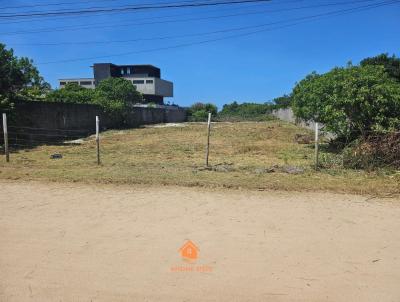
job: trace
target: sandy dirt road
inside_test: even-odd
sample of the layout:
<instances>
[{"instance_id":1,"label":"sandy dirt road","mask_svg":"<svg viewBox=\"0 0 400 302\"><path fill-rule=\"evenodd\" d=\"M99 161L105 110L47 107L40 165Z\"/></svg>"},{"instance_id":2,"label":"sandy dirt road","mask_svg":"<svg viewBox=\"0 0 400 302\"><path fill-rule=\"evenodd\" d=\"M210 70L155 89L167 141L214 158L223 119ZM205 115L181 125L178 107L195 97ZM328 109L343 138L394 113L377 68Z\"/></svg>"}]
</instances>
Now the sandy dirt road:
<instances>
[{"instance_id":1,"label":"sandy dirt road","mask_svg":"<svg viewBox=\"0 0 400 302\"><path fill-rule=\"evenodd\" d=\"M29 182L1 182L0 207L0 301L258 301L400 301L400 200L369 200L360 196L313 193L226 191L170 187L112 186L65 184L48 184ZM186 239L190 239L200 248L198 260L194 264L183 261L178 251Z\"/></svg>"}]
</instances>

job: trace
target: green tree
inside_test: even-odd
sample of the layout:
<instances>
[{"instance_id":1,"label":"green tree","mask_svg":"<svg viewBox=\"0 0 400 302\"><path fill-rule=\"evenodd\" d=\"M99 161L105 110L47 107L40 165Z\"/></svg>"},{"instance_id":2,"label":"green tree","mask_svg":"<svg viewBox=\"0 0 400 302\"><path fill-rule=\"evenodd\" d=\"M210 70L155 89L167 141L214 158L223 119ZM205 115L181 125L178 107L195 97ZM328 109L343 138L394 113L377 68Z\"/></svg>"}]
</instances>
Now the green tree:
<instances>
[{"instance_id":1,"label":"green tree","mask_svg":"<svg viewBox=\"0 0 400 302\"><path fill-rule=\"evenodd\" d=\"M94 102L95 91L93 89L89 89L82 87L75 83L67 83L64 88L59 89L49 92L46 96L46 101L54 102L69 103L73 103L88 104Z\"/></svg>"},{"instance_id":2,"label":"green tree","mask_svg":"<svg viewBox=\"0 0 400 302\"><path fill-rule=\"evenodd\" d=\"M222 109L218 114L221 119L226 120L256 120L258 121L263 120L270 119L269 113L274 109L274 105L268 102L263 104L255 103L245 103L239 104L235 101L230 104L225 104Z\"/></svg>"},{"instance_id":3,"label":"green tree","mask_svg":"<svg viewBox=\"0 0 400 302\"><path fill-rule=\"evenodd\" d=\"M384 66L386 72L392 77L399 81L400 81L400 59L393 55L391 57L387 54L381 54L374 57L367 58L361 61L360 64L361 66L374 65L379 65Z\"/></svg>"},{"instance_id":4,"label":"green tree","mask_svg":"<svg viewBox=\"0 0 400 302\"><path fill-rule=\"evenodd\" d=\"M278 98L273 99L273 103L275 103L275 107L276 109L281 108L286 108L290 107L292 99L290 95L286 95L286 94L280 97L276 97Z\"/></svg>"},{"instance_id":5,"label":"green tree","mask_svg":"<svg viewBox=\"0 0 400 302\"><path fill-rule=\"evenodd\" d=\"M12 107L15 100L33 100L43 96L50 88L49 84L44 81L36 67L33 65L33 61L25 57L19 58L14 55L13 49L6 49L5 45L0 43L0 109L2 108L6 109Z\"/></svg>"},{"instance_id":6,"label":"green tree","mask_svg":"<svg viewBox=\"0 0 400 302\"><path fill-rule=\"evenodd\" d=\"M400 84L387 74L383 66L377 65L354 66L350 65L344 68L335 68L326 74L320 75L313 72L295 86L292 96L293 100L293 108L295 115L305 120L313 120L324 123L327 130L347 139L355 139L361 135L366 136L370 130L378 131L385 130L400 129Z\"/></svg>"},{"instance_id":7,"label":"green tree","mask_svg":"<svg viewBox=\"0 0 400 302\"><path fill-rule=\"evenodd\" d=\"M121 117L125 116L125 113L131 108L133 104L138 103L143 103L144 101L141 93L138 92L131 82L125 79L121 78L109 78L102 81L98 85L95 90L94 103L100 105L107 112Z\"/></svg>"},{"instance_id":8,"label":"green tree","mask_svg":"<svg viewBox=\"0 0 400 302\"><path fill-rule=\"evenodd\" d=\"M194 104L188 109L188 112L189 120L194 121L207 121L209 111L214 116L218 115L217 114L217 106L213 104L209 103L203 103L199 102Z\"/></svg>"}]
</instances>

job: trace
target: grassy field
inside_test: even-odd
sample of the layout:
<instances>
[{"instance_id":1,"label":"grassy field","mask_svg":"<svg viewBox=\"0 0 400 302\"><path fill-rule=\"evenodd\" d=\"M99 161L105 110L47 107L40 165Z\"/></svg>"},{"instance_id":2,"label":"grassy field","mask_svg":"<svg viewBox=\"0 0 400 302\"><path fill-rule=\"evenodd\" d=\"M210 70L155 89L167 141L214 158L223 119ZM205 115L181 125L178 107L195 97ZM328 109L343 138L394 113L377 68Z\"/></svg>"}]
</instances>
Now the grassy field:
<instances>
[{"instance_id":1,"label":"grassy field","mask_svg":"<svg viewBox=\"0 0 400 302\"><path fill-rule=\"evenodd\" d=\"M332 191L365 194L391 194L400 192L400 173L395 171L380 171L370 172L330 168L316 172L312 170L314 146L295 143L295 134L306 134L307 130L302 129L290 124L278 121L231 123L215 123L212 127L210 154L210 163L214 168L210 170L204 169L206 133L206 124L194 123L181 124L174 127L150 127L127 130L114 130L101 133L101 166L96 166L96 156L95 141L93 137L85 138L82 144L59 146L44 145L29 149L13 151L10 163L6 163L3 155L0 162L0 179L12 179L130 184L140 183L147 184L239 188L265 190L269 189L288 190ZM301 167L305 171L300 174L290 174L283 171L286 166ZM63 159L50 159L50 154L62 153ZM321 154L322 159L329 158L330 154ZM268 171L272 166L274 171Z\"/></svg>"}]
</instances>

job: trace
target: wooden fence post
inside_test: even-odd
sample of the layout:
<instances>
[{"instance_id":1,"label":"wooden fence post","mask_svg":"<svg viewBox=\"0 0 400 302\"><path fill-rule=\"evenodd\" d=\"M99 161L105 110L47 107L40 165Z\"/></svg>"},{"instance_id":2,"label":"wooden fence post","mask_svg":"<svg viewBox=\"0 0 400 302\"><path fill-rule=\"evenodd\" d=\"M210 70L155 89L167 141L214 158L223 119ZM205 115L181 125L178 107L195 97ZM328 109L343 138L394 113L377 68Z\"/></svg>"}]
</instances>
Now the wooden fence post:
<instances>
[{"instance_id":1,"label":"wooden fence post","mask_svg":"<svg viewBox=\"0 0 400 302\"><path fill-rule=\"evenodd\" d=\"M209 111L208 116L208 120L207 133L207 137L206 154L206 167L210 166L209 165L209 152L210 136L211 120L211 114Z\"/></svg>"},{"instance_id":2,"label":"wooden fence post","mask_svg":"<svg viewBox=\"0 0 400 302\"><path fill-rule=\"evenodd\" d=\"M4 149L6 158L6 162L9 162L9 154L8 137L7 120L6 112L2 114L3 124L4 142Z\"/></svg>"},{"instance_id":3,"label":"wooden fence post","mask_svg":"<svg viewBox=\"0 0 400 302\"><path fill-rule=\"evenodd\" d=\"M315 122L315 170L317 170L319 166L319 129L318 122Z\"/></svg>"},{"instance_id":4,"label":"wooden fence post","mask_svg":"<svg viewBox=\"0 0 400 302\"><path fill-rule=\"evenodd\" d=\"M96 142L97 158L97 164L100 165L100 147L99 130L99 118L100 117L96 116Z\"/></svg>"}]
</instances>

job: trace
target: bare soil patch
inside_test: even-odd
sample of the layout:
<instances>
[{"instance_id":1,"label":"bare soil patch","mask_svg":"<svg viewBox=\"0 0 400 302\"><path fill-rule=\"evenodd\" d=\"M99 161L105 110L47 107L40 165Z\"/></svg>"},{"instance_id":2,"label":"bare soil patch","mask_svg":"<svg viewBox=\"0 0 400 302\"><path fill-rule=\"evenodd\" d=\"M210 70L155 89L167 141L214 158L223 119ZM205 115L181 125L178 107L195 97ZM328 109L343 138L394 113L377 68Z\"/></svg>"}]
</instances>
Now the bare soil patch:
<instances>
[{"instance_id":1,"label":"bare soil patch","mask_svg":"<svg viewBox=\"0 0 400 302\"><path fill-rule=\"evenodd\" d=\"M400 200L369 200L361 196L326 193L314 193L262 192L214 190L174 187L95 185L0 181L0 301L272 301L400 301ZM182 260L178 251L187 238L191 240L200 248L198 260L192 264ZM194 271L175 271L187 267L193 267Z\"/></svg>"}]
</instances>

